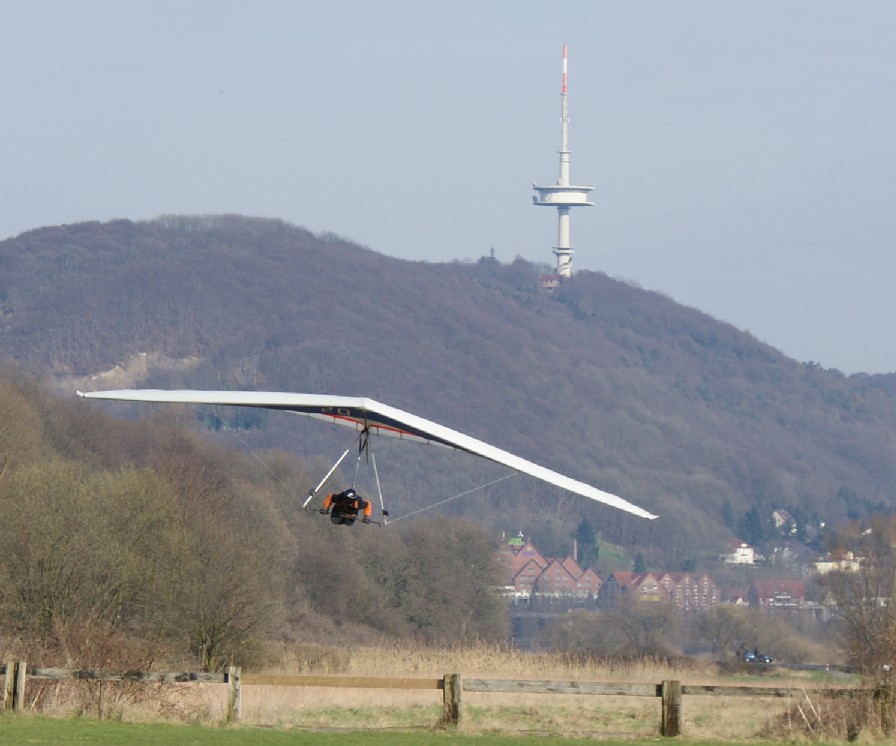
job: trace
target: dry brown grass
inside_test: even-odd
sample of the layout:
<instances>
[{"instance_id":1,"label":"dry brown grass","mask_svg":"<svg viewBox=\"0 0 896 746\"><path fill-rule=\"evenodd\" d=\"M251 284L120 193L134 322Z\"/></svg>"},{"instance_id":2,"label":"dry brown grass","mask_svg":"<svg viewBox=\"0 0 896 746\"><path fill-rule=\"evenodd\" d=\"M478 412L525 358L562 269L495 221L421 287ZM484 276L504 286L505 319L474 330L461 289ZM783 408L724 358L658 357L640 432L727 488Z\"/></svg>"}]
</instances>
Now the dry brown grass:
<instances>
[{"instance_id":1,"label":"dry brown grass","mask_svg":"<svg viewBox=\"0 0 896 746\"><path fill-rule=\"evenodd\" d=\"M487 647L446 650L396 645L375 647L325 648L298 646L283 650L278 665L263 672L271 674L340 674L348 676L437 678L446 673L460 673L467 678L658 683L665 679L677 679L689 684L718 684L800 688L813 685L807 673L778 670L757 675L722 676L714 664L646 659L611 661L554 653L531 653ZM649 737L658 734L660 719L660 700L656 698L611 696L468 693L464 693L462 731L469 733L519 732L616 737ZM378 690L245 686L242 695L243 721L309 728L367 727L374 728L435 727L441 715L441 692L421 690ZM776 731L785 740L794 736L770 726L785 718L792 703L785 699L693 696L684 698L684 732L689 739L733 741L775 737Z\"/></svg>"},{"instance_id":2,"label":"dry brown grass","mask_svg":"<svg viewBox=\"0 0 896 746\"><path fill-rule=\"evenodd\" d=\"M737 675L722 675L712 663L652 660L610 661L553 653L528 653L491 647L445 650L399 645L350 647L294 646L279 651L279 663L254 673L274 675L306 674L435 679L455 671L467 678L655 683L674 678L688 684L719 684L801 688L821 685L804 672L746 670ZM242 721L249 724L307 729L330 728L388 729L439 727L442 693L437 690L358 689L245 685L242 690ZM660 721L660 699L651 697L464 693L461 732L586 735L605 738L656 736ZM818 739L836 741L841 735L806 728L798 714L799 699L686 696L683 703L683 733L688 740L728 741ZM167 718L192 721L221 721L225 711L225 687L187 684L105 695L107 716L136 720ZM53 711L84 711L84 695L74 691L81 683L71 683L54 695ZM817 710L833 720L833 704L813 702ZM847 735L855 738L855 727Z\"/></svg>"},{"instance_id":3,"label":"dry brown grass","mask_svg":"<svg viewBox=\"0 0 896 746\"><path fill-rule=\"evenodd\" d=\"M392 645L364 646L349 646L338 648L305 645L284 647L279 652L277 665L267 668L264 673L289 675L301 673L340 674L359 676L394 677L419 676L428 678L446 673L460 673L466 677L485 678L558 679L647 682L658 681L657 672L663 671L666 678L681 678L686 675L707 675L715 670L715 664L701 664L684 659L671 663L659 659L645 658L615 661L559 652L533 653L492 646L471 647L456 649L440 649L396 643Z\"/></svg>"},{"instance_id":4,"label":"dry brown grass","mask_svg":"<svg viewBox=\"0 0 896 746\"><path fill-rule=\"evenodd\" d=\"M894 710L891 690L889 702L884 702L881 698L870 695L854 699L825 700L806 693L801 697L795 697L786 711L780 716L767 722L762 731L762 735L773 737L789 734L791 738L820 739L852 742L856 741L869 742L884 740L891 742L896 724L896 714Z\"/></svg>"}]
</instances>

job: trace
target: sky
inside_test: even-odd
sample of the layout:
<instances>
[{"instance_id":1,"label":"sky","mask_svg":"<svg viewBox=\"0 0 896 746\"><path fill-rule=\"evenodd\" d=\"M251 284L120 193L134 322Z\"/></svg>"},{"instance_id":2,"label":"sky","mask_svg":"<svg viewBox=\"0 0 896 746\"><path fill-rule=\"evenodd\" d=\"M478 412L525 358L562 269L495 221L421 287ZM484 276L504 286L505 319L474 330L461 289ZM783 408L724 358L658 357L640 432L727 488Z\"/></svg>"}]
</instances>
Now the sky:
<instances>
[{"instance_id":1,"label":"sky","mask_svg":"<svg viewBox=\"0 0 896 746\"><path fill-rule=\"evenodd\" d=\"M558 223L555 209L532 206L532 183L553 184L559 174L561 50L568 43L571 182L594 186L595 207L572 210L573 269L602 271L706 312L801 360L850 373L896 372L894 276L896 272L896 3L889 0L567 0L561 4L521 0L398 1L66 0L3 0L0 4L0 240L39 227L91 220L150 219L166 214L237 214L278 218L318 233L334 233L389 256L432 262L478 259L492 251L504 263L518 257L553 266Z\"/></svg>"}]
</instances>

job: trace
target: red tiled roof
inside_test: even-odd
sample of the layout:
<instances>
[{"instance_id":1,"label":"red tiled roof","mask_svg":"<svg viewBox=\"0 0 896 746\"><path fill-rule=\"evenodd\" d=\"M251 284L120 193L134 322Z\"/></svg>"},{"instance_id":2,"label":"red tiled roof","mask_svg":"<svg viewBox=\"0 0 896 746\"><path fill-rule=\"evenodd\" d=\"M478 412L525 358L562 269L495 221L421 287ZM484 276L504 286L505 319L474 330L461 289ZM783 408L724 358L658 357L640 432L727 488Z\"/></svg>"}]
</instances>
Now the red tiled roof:
<instances>
[{"instance_id":1,"label":"red tiled roof","mask_svg":"<svg viewBox=\"0 0 896 746\"><path fill-rule=\"evenodd\" d=\"M753 581L752 586L759 598L769 598L781 593L785 593L794 598L802 598L805 594L805 586L803 580L775 580L757 579Z\"/></svg>"},{"instance_id":2,"label":"red tiled roof","mask_svg":"<svg viewBox=\"0 0 896 746\"><path fill-rule=\"evenodd\" d=\"M624 588L630 584L637 576L636 573L628 571L614 571L611 575L620 589Z\"/></svg>"},{"instance_id":3,"label":"red tiled roof","mask_svg":"<svg viewBox=\"0 0 896 746\"><path fill-rule=\"evenodd\" d=\"M563 566L568 570L573 577L577 578L581 576L583 572L583 569L575 559L571 557L568 557L562 561Z\"/></svg>"}]
</instances>

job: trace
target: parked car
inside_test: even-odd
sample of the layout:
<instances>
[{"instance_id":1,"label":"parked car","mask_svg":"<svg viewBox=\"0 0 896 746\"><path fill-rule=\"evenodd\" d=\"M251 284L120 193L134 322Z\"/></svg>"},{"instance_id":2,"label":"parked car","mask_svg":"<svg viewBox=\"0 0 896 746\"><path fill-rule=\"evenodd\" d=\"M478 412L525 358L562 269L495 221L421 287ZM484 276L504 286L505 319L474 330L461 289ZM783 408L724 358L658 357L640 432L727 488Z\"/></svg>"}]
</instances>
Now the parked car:
<instances>
[{"instance_id":1,"label":"parked car","mask_svg":"<svg viewBox=\"0 0 896 746\"><path fill-rule=\"evenodd\" d=\"M755 651L747 651L743 653L743 661L749 663L753 663L768 664L773 663L773 658L766 654Z\"/></svg>"}]
</instances>

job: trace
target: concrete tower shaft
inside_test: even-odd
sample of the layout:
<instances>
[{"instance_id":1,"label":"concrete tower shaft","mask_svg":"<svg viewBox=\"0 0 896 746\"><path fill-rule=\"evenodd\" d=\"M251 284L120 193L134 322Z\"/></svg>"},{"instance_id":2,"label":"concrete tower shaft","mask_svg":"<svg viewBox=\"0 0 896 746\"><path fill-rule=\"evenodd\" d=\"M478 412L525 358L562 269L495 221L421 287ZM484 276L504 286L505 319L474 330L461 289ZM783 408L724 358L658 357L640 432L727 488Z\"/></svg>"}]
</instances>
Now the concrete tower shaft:
<instances>
[{"instance_id":1,"label":"concrete tower shaft","mask_svg":"<svg viewBox=\"0 0 896 746\"><path fill-rule=\"evenodd\" d=\"M570 208L581 206L593 206L594 202L590 201L590 193L594 190L593 186L570 185L570 152L568 144L569 114L567 80L567 47L564 43L562 61L561 107L561 147L559 151L560 161L559 177L556 185L542 186L533 183L533 188L538 194L533 197L533 204L540 206L556 207L558 211L558 240L553 252L557 258L556 273L562 277L570 277L573 250L570 245L570 229L569 224Z\"/></svg>"}]
</instances>

